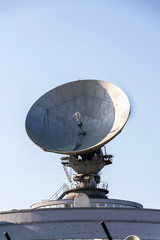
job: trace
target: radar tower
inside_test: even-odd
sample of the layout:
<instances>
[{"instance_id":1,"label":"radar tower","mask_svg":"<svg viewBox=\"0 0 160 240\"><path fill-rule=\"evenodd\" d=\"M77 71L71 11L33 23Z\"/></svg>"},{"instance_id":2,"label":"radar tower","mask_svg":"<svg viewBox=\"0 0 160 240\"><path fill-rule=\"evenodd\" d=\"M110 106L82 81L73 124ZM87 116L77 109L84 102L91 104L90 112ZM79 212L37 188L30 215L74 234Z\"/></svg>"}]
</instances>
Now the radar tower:
<instances>
[{"instance_id":1,"label":"radar tower","mask_svg":"<svg viewBox=\"0 0 160 240\"><path fill-rule=\"evenodd\" d=\"M101 148L120 133L128 119L130 111L130 106L129 101L125 93L120 88L113 84L103 81L89 79L91 80L86 80L76 81L64 84L51 90L38 99L33 105L29 111L26 120L26 130L31 140L37 145L45 151L61 154L65 154L67 156L61 157L61 162L63 165L66 172L68 173L66 167L72 168L76 173L73 178L77 186L68 190L66 192L68 198L74 197L78 193L84 193L89 197L96 197L105 198L108 191L107 189L97 187L101 180L100 175L100 171L106 166L112 163L113 155L104 153Z\"/></svg>"}]
</instances>

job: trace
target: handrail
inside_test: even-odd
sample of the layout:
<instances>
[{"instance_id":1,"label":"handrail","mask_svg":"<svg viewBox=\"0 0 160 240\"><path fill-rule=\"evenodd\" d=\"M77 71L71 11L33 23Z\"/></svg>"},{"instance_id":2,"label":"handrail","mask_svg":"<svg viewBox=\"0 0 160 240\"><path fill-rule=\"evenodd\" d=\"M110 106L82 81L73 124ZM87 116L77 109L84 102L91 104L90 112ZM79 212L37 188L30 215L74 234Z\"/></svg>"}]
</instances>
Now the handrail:
<instances>
[{"instance_id":1,"label":"handrail","mask_svg":"<svg viewBox=\"0 0 160 240\"><path fill-rule=\"evenodd\" d=\"M62 193L69 189L68 185L64 183L53 195L49 198L49 200L53 200L58 198L61 194L64 194Z\"/></svg>"}]
</instances>

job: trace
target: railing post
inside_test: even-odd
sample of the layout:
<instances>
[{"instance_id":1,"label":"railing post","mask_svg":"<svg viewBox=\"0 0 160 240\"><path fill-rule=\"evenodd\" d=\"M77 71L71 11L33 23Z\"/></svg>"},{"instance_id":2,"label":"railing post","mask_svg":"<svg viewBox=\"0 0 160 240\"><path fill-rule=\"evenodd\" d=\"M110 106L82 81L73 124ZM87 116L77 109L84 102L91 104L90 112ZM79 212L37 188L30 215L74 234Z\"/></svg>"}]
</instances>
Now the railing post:
<instances>
[{"instance_id":1,"label":"railing post","mask_svg":"<svg viewBox=\"0 0 160 240\"><path fill-rule=\"evenodd\" d=\"M7 240L11 240L10 236L9 236L8 232L7 232L2 233L4 234Z\"/></svg>"},{"instance_id":2,"label":"railing post","mask_svg":"<svg viewBox=\"0 0 160 240\"><path fill-rule=\"evenodd\" d=\"M100 223L103 228L103 229L107 236L109 240L113 240L113 239L110 234L104 221L101 221Z\"/></svg>"}]
</instances>

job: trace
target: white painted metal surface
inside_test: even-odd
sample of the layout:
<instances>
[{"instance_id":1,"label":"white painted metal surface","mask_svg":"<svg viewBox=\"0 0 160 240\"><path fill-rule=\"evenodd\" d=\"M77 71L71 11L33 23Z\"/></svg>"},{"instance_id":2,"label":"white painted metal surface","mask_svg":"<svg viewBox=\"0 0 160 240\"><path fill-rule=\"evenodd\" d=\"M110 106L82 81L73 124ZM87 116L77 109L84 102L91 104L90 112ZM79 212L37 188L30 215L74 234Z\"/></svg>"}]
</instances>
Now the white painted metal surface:
<instances>
[{"instance_id":1,"label":"white painted metal surface","mask_svg":"<svg viewBox=\"0 0 160 240\"><path fill-rule=\"evenodd\" d=\"M64 154L69 154L73 155L81 153L92 152L98 149L108 142L120 132L128 119L130 111L130 104L127 96L120 88L113 84L98 80L93 80L83 80L71 82L52 89L37 100L33 105L28 113L26 120L26 130L32 141L44 150ZM74 116L78 114L80 117L78 126ZM79 125L81 121L82 126Z\"/></svg>"},{"instance_id":2,"label":"white painted metal surface","mask_svg":"<svg viewBox=\"0 0 160 240\"><path fill-rule=\"evenodd\" d=\"M106 224L114 240L117 239L123 239L130 235L136 235L142 240L160 240L160 210L144 209L135 209L105 208L63 208L61 209L50 209L28 210L23 210L6 212L0 213L0 239L5 239L3 233L8 232L12 240L40 240L63 239L89 239L100 238L105 239L106 237L100 224L100 221L105 221Z\"/></svg>"}]
</instances>

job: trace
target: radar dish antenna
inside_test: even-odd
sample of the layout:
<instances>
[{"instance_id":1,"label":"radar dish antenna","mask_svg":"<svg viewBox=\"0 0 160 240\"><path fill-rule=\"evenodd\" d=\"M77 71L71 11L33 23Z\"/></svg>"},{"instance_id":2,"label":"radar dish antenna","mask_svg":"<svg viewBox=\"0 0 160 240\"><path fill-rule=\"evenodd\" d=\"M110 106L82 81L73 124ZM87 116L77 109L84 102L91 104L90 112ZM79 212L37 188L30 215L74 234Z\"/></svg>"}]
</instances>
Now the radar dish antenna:
<instances>
[{"instance_id":1,"label":"radar dish antenna","mask_svg":"<svg viewBox=\"0 0 160 240\"><path fill-rule=\"evenodd\" d=\"M68 83L55 88L46 93L35 102L28 113L26 120L26 130L28 135L33 142L44 150L61 154L68 154L73 155L86 153L95 151L110 141L121 132L129 116L130 110L130 105L126 94L119 88L113 84L107 82L96 80L82 80Z\"/></svg>"},{"instance_id":2,"label":"radar dish antenna","mask_svg":"<svg viewBox=\"0 0 160 240\"><path fill-rule=\"evenodd\" d=\"M87 195L83 193L80 193L76 195L74 199L74 207L89 207L90 206L90 202L89 199Z\"/></svg>"},{"instance_id":3,"label":"radar dish antenna","mask_svg":"<svg viewBox=\"0 0 160 240\"><path fill-rule=\"evenodd\" d=\"M109 190L97 188L97 186L100 182L100 175L99 173L104 166L112 163L113 156L102 152L101 147L110 141L120 133L127 121L130 113L130 104L127 96L120 88L113 84L98 80L89 80L75 81L62 85L51 90L38 99L33 105L29 111L26 120L26 130L28 135L33 142L45 151L69 155L66 157L62 157L61 161L64 166L71 167L77 174L73 179L76 183L76 188L72 190L68 190L67 194L75 195L82 192L92 197L105 197Z\"/></svg>"},{"instance_id":4,"label":"radar dish antenna","mask_svg":"<svg viewBox=\"0 0 160 240\"><path fill-rule=\"evenodd\" d=\"M140 238L135 235L131 235L126 238L123 240L140 240Z\"/></svg>"}]
</instances>

